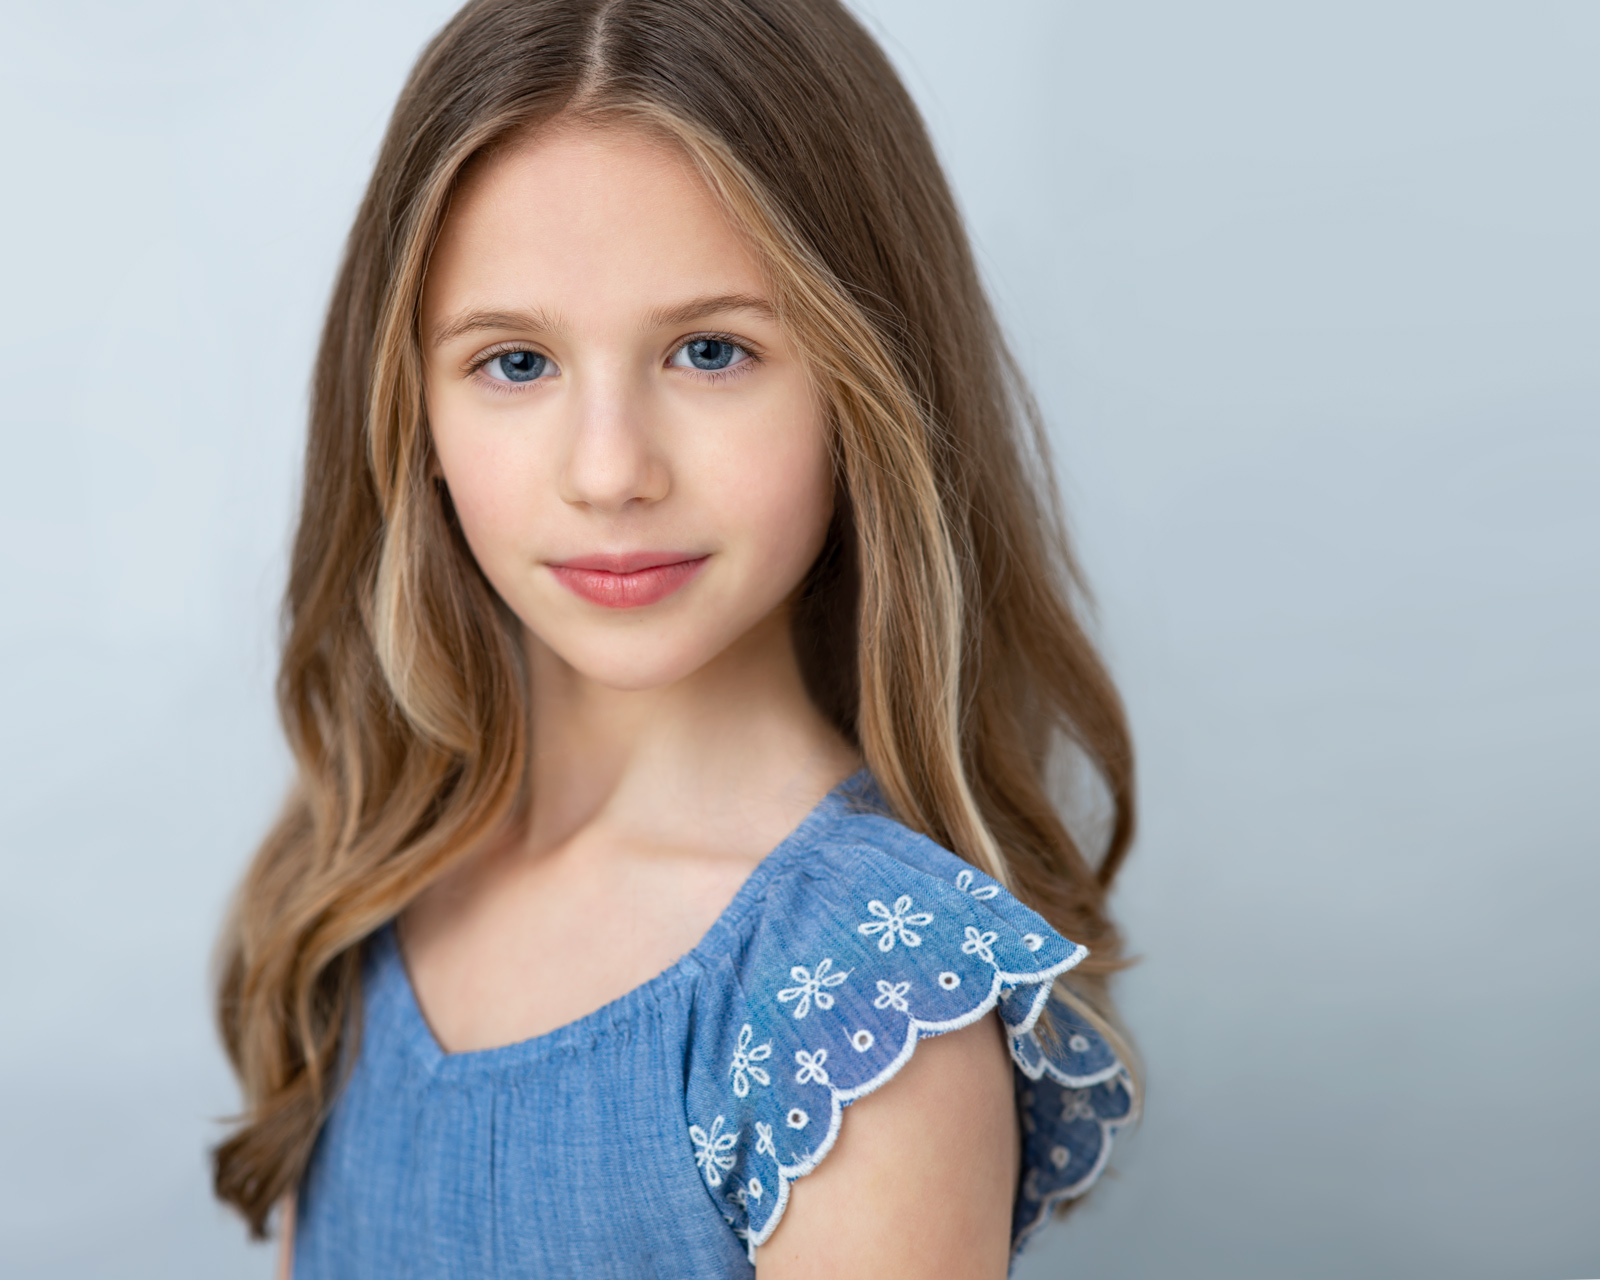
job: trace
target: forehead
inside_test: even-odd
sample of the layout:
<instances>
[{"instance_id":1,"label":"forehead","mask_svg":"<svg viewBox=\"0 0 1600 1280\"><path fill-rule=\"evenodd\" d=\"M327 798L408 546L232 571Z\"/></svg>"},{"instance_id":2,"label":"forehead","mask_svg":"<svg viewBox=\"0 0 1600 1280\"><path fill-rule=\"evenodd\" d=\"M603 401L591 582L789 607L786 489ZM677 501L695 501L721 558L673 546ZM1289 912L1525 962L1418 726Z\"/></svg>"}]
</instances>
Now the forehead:
<instances>
[{"instance_id":1,"label":"forehead","mask_svg":"<svg viewBox=\"0 0 1600 1280\"><path fill-rule=\"evenodd\" d=\"M689 296L762 292L762 270L744 238L679 147L639 131L557 126L504 148L472 167L455 195L430 264L423 306L426 317L468 306L535 308L581 321L656 310Z\"/></svg>"}]
</instances>

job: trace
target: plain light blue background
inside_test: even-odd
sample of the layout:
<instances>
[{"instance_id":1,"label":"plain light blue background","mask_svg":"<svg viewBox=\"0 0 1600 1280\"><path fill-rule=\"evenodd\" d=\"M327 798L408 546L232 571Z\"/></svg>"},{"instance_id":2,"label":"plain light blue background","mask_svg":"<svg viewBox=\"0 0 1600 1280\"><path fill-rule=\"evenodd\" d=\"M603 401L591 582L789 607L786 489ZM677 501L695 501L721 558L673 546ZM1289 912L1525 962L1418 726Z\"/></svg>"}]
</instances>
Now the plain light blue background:
<instances>
[{"instance_id":1,"label":"plain light blue background","mask_svg":"<svg viewBox=\"0 0 1600 1280\"><path fill-rule=\"evenodd\" d=\"M1075 529L1141 746L1145 826L1116 904L1143 959L1121 990L1150 1067L1148 1118L1090 1204L1022 1268L1024 1277L1572 1277L1600 1275L1600 974L1594 920L1600 897L1600 601L1600 7L1590 3L1115 4L872 0L864 6L929 114L1008 327L1051 422ZM202 1151L236 1098L209 1028L205 966L224 900L287 777L269 692L312 344L340 245L402 75L451 5L411 0L56 1L0 8L0 413L7 481L0 507L0 1010L0 1272L13 1278L266 1276L270 1261L208 1197Z\"/></svg>"}]
</instances>

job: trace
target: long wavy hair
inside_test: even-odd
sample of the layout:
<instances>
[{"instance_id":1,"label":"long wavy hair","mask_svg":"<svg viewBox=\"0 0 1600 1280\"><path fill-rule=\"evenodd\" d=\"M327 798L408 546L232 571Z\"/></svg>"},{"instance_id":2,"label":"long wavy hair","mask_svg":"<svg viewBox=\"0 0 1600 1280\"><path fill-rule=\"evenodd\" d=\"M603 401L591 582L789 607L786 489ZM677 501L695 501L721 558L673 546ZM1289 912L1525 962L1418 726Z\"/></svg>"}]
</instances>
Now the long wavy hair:
<instances>
[{"instance_id":1,"label":"long wavy hair","mask_svg":"<svg viewBox=\"0 0 1600 1280\"><path fill-rule=\"evenodd\" d=\"M1001 881L1092 954L1060 991L1120 1042L1104 985L1120 956L1105 897L1132 838L1134 783L1130 737L1117 693L1076 614L1082 593L1063 527L1041 426L982 290L961 220L920 117L880 49L837 0L473 0L426 47L398 102L338 274L316 361L302 504L287 588L278 699L298 779L244 879L221 944L217 1017L247 1108L214 1155L215 1190L262 1236L273 1206L296 1187L359 1036L362 944L503 823L526 812L530 696L518 621L481 576L433 474L417 324L429 254L466 165L557 119L645 130L681 148L761 256L778 313L829 407L838 504L826 546L809 575L793 628L812 697L865 758L895 816ZM1058 804L1061 751L1089 765L1104 801L1097 849L1082 849Z\"/></svg>"}]
</instances>

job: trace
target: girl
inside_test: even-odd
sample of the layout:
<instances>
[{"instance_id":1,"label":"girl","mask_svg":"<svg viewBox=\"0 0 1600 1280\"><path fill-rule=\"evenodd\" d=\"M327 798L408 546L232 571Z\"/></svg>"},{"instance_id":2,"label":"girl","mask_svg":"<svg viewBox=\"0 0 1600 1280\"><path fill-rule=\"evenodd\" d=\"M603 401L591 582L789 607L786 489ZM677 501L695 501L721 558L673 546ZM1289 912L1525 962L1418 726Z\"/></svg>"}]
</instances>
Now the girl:
<instances>
[{"instance_id":1,"label":"girl","mask_svg":"<svg viewBox=\"0 0 1600 1280\"><path fill-rule=\"evenodd\" d=\"M1072 577L1038 431L979 285L963 230L919 117L878 49L836 0L474 0L429 45L402 95L350 239L320 349L279 690L299 782L248 874L224 942L220 1022L249 1110L215 1157L216 1188L260 1233L282 1205L285 1273L318 1277L523 1276L999 1277L1021 1239L1096 1178L1134 1092L1103 989L1118 952L1104 897L1132 833L1131 751L1118 698L1071 610ZM1064 745L1094 765L1110 798L1109 840L1092 866L1049 799L1050 764Z\"/></svg>"}]
</instances>

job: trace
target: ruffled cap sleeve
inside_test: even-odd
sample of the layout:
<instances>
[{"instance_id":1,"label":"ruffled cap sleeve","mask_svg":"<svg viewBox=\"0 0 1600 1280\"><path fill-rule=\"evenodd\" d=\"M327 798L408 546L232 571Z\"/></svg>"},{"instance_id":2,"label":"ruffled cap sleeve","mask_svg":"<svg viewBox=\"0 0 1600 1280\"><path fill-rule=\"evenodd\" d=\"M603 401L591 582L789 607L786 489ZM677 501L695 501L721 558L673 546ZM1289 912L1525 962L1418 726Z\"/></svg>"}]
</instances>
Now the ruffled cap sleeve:
<instances>
[{"instance_id":1,"label":"ruffled cap sleeve","mask_svg":"<svg viewBox=\"0 0 1600 1280\"><path fill-rule=\"evenodd\" d=\"M749 935L697 994L686 1061L686 1123L694 1160L708 1192L751 1253L769 1238L783 1215L792 1181L819 1166L837 1137L844 1106L892 1080L924 1037L959 1029L998 1007L1016 1063L1025 1160L1013 1233L1017 1242L1046 1218L1053 1203L1083 1192L1104 1167L1113 1129L1132 1113L1128 1074L1097 1032L1063 1003L1052 1008L1052 1036L1036 1033L1053 981L1088 954L987 877L947 851L884 817L855 815L795 857L787 873L772 878Z\"/></svg>"}]
</instances>

